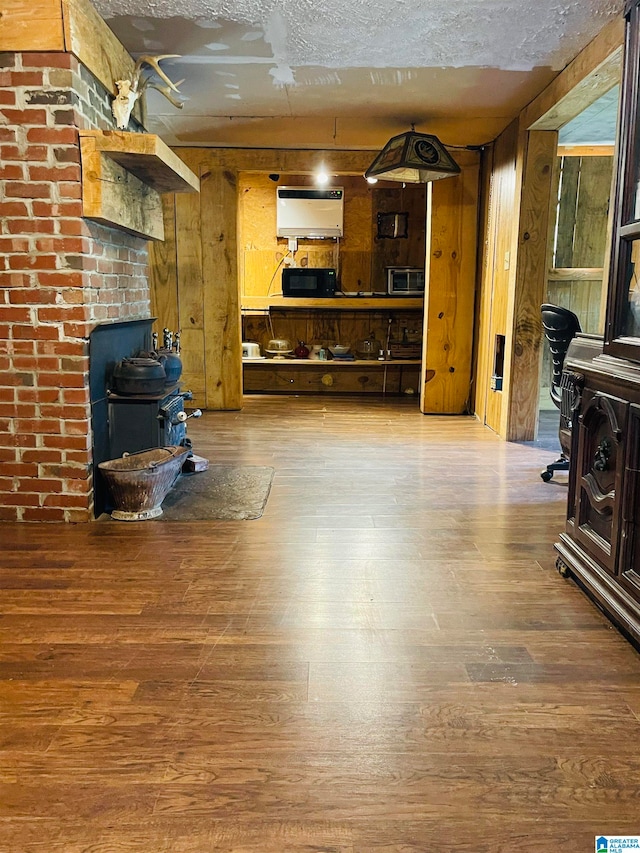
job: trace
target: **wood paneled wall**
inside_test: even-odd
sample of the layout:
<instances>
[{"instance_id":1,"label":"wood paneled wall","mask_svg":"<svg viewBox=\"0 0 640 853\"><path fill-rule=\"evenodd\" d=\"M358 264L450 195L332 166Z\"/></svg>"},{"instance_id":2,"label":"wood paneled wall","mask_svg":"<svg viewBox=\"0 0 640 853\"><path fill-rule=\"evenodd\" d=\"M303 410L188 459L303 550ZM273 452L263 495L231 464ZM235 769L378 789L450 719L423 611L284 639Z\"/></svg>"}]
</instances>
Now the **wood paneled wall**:
<instances>
[{"instance_id":1,"label":"wood paneled wall","mask_svg":"<svg viewBox=\"0 0 640 853\"><path fill-rule=\"evenodd\" d=\"M478 300L479 320L477 327L476 413L481 420L505 438L511 440L530 440L536 436L542 339L539 305L547 299L547 282L551 258L550 205L555 202L554 183L558 129L619 81L623 27L621 18L605 28L494 142L493 150L485 150L483 178L485 214L483 222L480 295ZM584 235L586 242L580 247L581 255L592 258L600 252L602 235L600 227L594 243L594 217L600 204L593 199L585 207ZM501 387L492 387L497 336L504 338L504 366ZM597 196L607 181L602 174L591 186Z\"/></svg>"},{"instance_id":2,"label":"wood paneled wall","mask_svg":"<svg viewBox=\"0 0 640 853\"><path fill-rule=\"evenodd\" d=\"M540 307L545 298L547 281L549 212L557 143L557 131L531 131L526 136L523 155L523 171L517 239L517 261L514 287L511 294L509 320L512 335L505 351L505 384L510 388L504 433L507 440L534 440L536 431L539 400L539 370L542 341Z\"/></svg>"},{"instance_id":3,"label":"wood paneled wall","mask_svg":"<svg viewBox=\"0 0 640 853\"><path fill-rule=\"evenodd\" d=\"M476 410L487 425L509 440L528 440L533 439L537 421L540 349L542 341L539 308L545 298L548 266L548 233L549 211L557 138L554 131L525 132L514 121L496 141L491 162L488 227L484 247L481 308L479 327L478 402L483 407ZM497 351L502 344L504 358L501 372L497 367Z\"/></svg>"},{"instance_id":4,"label":"wood paneled wall","mask_svg":"<svg viewBox=\"0 0 640 853\"><path fill-rule=\"evenodd\" d=\"M461 413L470 411L475 298L478 260L477 233L480 158L477 152L455 151L455 158L463 170L458 177L440 180L430 184L430 207L427 261L428 289L425 298L425 329L423 353L424 381L421 397L421 410L427 413Z\"/></svg>"},{"instance_id":5,"label":"wood paneled wall","mask_svg":"<svg viewBox=\"0 0 640 853\"><path fill-rule=\"evenodd\" d=\"M500 335L506 340L509 332L508 321L509 294L513 286L516 257L512 255L514 235L514 225L517 221L517 176L518 124L516 120L498 138L493 148L488 151L485 161L485 205L487 209L487 229L484 235L481 280L480 312L477 332L479 343L477 377L476 411L485 424L498 433L502 432L503 404L506 389L499 390L492 387L491 379L495 369L496 341Z\"/></svg>"},{"instance_id":6,"label":"wood paneled wall","mask_svg":"<svg viewBox=\"0 0 640 853\"><path fill-rule=\"evenodd\" d=\"M202 191L197 199L165 196L165 226L168 241L163 245L150 244L150 268L153 299L152 307L160 329L166 325L182 331L184 385L194 391L194 405L217 410L238 409L242 407L242 373L239 274L239 197L242 175L252 173L261 179L270 173L303 175L312 173L322 158L329 172L337 174L363 174L372 159L372 152L327 152L285 150L180 148L175 151L200 178Z\"/></svg>"}]
</instances>

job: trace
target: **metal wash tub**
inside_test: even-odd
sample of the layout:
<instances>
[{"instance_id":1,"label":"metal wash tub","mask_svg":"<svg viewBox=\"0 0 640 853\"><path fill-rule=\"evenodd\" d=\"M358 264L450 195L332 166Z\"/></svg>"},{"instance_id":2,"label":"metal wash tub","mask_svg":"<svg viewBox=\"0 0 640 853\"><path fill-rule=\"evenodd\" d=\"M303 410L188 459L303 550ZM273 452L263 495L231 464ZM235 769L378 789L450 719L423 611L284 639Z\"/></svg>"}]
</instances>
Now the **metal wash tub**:
<instances>
[{"instance_id":1,"label":"metal wash tub","mask_svg":"<svg viewBox=\"0 0 640 853\"><path fill-rule=\"evenodd\" d=\"M178 446L168 446L141 451L126 455L120 458L99 463L98 467L102 472L108 485L115 507L111 514L114 519L126 521L136 521L152 519L162 515L161 504L181 473L182 465L190 452L189 448Z\"/></svg>"}]
</instances>

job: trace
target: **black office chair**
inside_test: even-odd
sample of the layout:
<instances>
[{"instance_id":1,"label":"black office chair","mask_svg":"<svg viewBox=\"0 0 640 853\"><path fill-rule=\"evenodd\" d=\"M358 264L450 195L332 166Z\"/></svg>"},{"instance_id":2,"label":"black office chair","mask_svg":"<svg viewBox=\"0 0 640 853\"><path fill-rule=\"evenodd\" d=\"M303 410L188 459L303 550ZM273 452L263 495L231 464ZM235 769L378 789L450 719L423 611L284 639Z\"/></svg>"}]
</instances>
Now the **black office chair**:
<instances>
[{"instance_id":1,"label":"black office chair","mask_svg":"<svg viewBox=\"0 0 640 853\"><path fill-rule=\"evenodd\" d=\"M559 438L561 449L561 457L546 467L541 473L541 478L546 482L551 480L555 471L568 471L570 462L571 436L572 424L571 395L563 392L563 366L567 351L572 340L581 329L578 317L568 309L550 304L542 304L541 315L544 334L548 344L552 361L553 371L550 392L551 399L560 410Z\"/></svg>"}]
</instances>

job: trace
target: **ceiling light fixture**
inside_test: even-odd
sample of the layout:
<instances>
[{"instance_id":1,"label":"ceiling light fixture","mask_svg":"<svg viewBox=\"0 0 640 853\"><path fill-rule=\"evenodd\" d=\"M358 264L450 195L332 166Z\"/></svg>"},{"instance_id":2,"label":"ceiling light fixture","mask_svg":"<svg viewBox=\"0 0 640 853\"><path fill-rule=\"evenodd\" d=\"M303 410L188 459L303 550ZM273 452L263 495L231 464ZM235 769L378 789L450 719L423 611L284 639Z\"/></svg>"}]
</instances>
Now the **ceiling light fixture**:
<instances>
[{"instance_id":1,"label":"ceiling light fixture","mask_svg":"<svg viewBox=\"0 0 640 853\"><path fill-rule=\"evenodd\" d=\"M377 156L364 174L366 178L375 178L406 183L425 183L461 174L460 168L437 137L433 135L416 133L413 124L411 131L392 137Z\"/></svg>"},{"instance_id":2,"label":"ceiling light fixture","mask_svg":"<svg viewBox=\"0 0 640 853\"><path fill-rule=\"evenodd\" d=\"M324 167L320 167L314 178L315 183L319 185L326 185L329 181L329 176L326 171Z\"/></svg>"},{"instance_id":3,"label":"ceiling light fixture","mask_svg":"<svg viewBox=\"0 0 640 853\"><path fill-rule=\"evenodd\" d=\"M366 177L367 182L370 184L375 184L378 182L378 178L372 177Z\"/></svg>"}]
</instances>

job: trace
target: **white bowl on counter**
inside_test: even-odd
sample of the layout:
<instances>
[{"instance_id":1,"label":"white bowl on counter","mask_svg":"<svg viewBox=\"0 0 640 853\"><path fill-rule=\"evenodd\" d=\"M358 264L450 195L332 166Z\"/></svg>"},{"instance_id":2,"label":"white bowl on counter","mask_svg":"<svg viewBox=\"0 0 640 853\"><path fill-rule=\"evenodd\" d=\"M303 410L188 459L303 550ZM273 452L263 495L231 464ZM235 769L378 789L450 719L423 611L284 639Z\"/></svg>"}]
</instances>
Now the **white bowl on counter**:
<instances>
[{"instance_id":1,"label":"white bowl on counter","mask_svg":"<svg viewBox=\"0 0 640 853\"><path fill-rule=\"evenodd\" d=\"M260 347L258 343L254 342L242 342L242 355L243 359L253 359L261 357Z\"/></svg>"}]
</instances>

